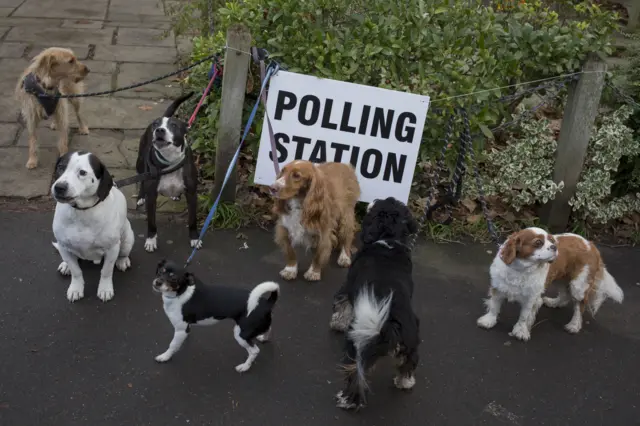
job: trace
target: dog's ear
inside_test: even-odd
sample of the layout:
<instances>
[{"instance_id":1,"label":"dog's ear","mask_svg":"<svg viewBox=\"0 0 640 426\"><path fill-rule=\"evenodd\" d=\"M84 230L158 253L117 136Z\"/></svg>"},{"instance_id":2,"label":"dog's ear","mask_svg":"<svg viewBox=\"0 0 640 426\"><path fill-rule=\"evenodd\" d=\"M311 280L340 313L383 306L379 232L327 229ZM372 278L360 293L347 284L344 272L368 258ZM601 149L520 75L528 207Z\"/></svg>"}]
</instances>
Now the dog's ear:
<instances>
[{"instance_id":1,"label":"dog's ear","mask_svg":"<svg viewBox=\"0 0 640 426\"><path fill-rule=\"evenodd\" d=\"M102 201L107 198L114 184L113 179L106 167L95 155L91 154L89 160L95 176L99 180L99 184L96 193L100 201Z\"/></svg>"},{"instance_id":2,"label":"dog's ear","mask_svg":"<svg viewBox=\"0 0 640 426\"><path fill-rule=\"evenodd\" d=\"M509 265L515 260L517 253L517 247L519 243L519 238L515 233L509 237L500 250L500 257L505 264Z\"/></svg>"},{"instance_id":3,"label":"dog's ear","mask_svg":"<svg viewBox=\"0 0 640 426\"><path fill-rule=\"evenodd\" d=\"M183 278L183 282L188 286L194 285L195 283L195 278L193 274L189 272L185 272Z\"/></svg>"},{"instance_id":4,"label":"dog's ear","mask_svg":"<svg viewBox=\"0 0 640 426\"><path fill-rule=\"evenodd\" d=\"M60 177L64 172L66 169L71 153L66 153L65 155L59 156L56 162L54 172L54 181L60 178Z\"/></svg>"}]
</instances>

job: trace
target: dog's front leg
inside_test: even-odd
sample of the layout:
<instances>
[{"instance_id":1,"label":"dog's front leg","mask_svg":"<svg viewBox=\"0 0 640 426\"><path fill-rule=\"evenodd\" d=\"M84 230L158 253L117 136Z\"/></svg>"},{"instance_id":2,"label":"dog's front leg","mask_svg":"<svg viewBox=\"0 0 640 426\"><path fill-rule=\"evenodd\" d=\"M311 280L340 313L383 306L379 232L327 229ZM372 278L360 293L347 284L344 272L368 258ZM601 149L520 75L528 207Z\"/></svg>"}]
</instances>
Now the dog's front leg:
<instances>
[{"instance_id":1,"label":"dog's front leg","mask_svg":"<svg viewBox=\"0 0 640 426\"><path fill-rule=\"evenodd\" d=\"M497 319L501 309L502 304L505 298L504 294L494 288L490 288L489 293L489 298L485 300L485 303L487 310L486 314L481 317L477 320L477 326L488 329L494 327L497 322Z\"/></svg>"},{"instance_id":2,"label":"dog's front leg","mask_svg":"<svg viewBox=\"0 0 640 426\"><path fill-rule=\"evenodd\" d=\"M82 118L80 114L80 110L82 102L82 98L70 98L70 101L74 109L78 123L79 127L78 132L83 135L89 135L89 129L87 125Z\"/></svg>"},{"instance_id":3,"label":"dog's front leg","mask_svg":"<svg viewBox=\"0 0 640 426\"><path fill-rule=\"evenodd\" d=\"M67 297L70 302L76 301L84 297L84 280L82 271L79 265L77 256L64 249L63 247L59 246L58 250L63 261L60 265L58 269L63 275L71 274L71 282L67 291Z\"/></svg>"},{"instance_id":4,"label":"dog's front leg","mask_svg":"<svg viewBox=\"0 0 640 426\"><path fill-rule=\"evenodd\" d=\"M112 247L105 253L103 266L101 270L101 275L98 287L97 295L104 303L112 299L114 295L113 280L112 281L114 267L119 255L120 249L120 243L118 243Z\"/></svg>"},{"instance_id":5,"label":"dog's front leg","mask_svg":"<svg viewBox=\"0 0 640 426\"><path fill-rule=\"evenodd\" d=\"M154 252L157 248L157 236L156 215L157 197L158 195L157 190L158 180L151 180L142 183L145 185L145 199L148 228L148 232L144 247L147 252Z\"/></svg>"},{"instance_id":6,"label":"dog's front leg","mask_svg":"<svg viewBox=\"0 0 640 426\"><path fill-rule=\"evenodd\" d=\"M38 167L38 150L36 133L36 129L38 122L35 111L29 108L25 108L23 111L23 117L25 121L25 126L27 130L28 138L28 160L25 166L29 169L32 169Z\"/></svg>"},{"instance_id":7,"label":"dog's front leg","mask_svg":"<svg viewBox=\"0 0 640 426\"><path fill-rule=\"evenodd\" d=\"M69 119L68 114L68 104L65 99L61 99L59 102L53 119L55 120L56 126L59 133L58 147L59 155L61 156L68 152Z\"/></svg>"},{"instance_id":8,"label":"dog's front leg","mask_svg":"<svg viewBox=\"0 0 640 426\"><path fill-rule=\"evenodd\" d=\"M172 357L181 347L188 336L187 327L178 326L174 330L174 335L171 341L167 350L163 353L155 357L156 362L165 362L169 361Z\"/></svg>"},{"instance_id":9,"label":"dog's front leg","mask_svg":"<svg viewBox=\"0 0 640 426\"><path fill-rule=\"evenodd\" d=\"M331 239L323 234L320 234L314 257L311 265L304 275L304 278L309 281L319 281L321 278L321 272L323 268L328 262L332 249Z\"/></svg>"},{"instance_id":10,"label":"dog's front leg","mask_svg":"<svg viewBox=\"0 0 640 426\"><path fill-rule=\"evenodd\" d=\"M538 310L542 304L541 296L537 295L538 296L532 296L522 303L519 318L509 335L523 341L528 341L530 338L530 331L536 316Z\"/></svg>"},{"instance_id":11,"label":"dog's front leg","mask_svg":"<svg viewBox=\"0 0 640 426\"><path fill-rule=\"evenodd\" d=\"M186 198L188 209L188 224L190 243L190 247L200 249L202 246L202 241L198 238L199 236L197 228L197 188L195 182L186 187Z\"/></svg>"},{"instance_id":12,"label":"dog's front leg","mask_svg":"<svg viewBox=\"0 0 640 426\"><path fill-rule=\"evenodd\" d=\"M346 282L333 297L333 311L330 322L330 328L340 332L345 332L353 320L353 308L348 298L345 287L346 287Z\"/></svg>"}]
</instances>

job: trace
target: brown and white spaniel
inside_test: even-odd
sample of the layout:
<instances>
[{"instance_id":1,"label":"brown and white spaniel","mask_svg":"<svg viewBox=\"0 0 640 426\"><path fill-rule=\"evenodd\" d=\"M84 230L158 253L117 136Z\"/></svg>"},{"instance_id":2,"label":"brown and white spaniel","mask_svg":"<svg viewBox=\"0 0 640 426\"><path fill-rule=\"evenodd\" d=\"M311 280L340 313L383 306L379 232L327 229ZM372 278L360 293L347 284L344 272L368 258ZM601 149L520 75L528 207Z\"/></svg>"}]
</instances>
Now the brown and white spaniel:
<instances>
[{"instance_id":1,"label":"brown and white spaniel","mask_svg":"<svg viewBox=\"0 0 640 426\"><path fill-rule=\"evenodd\" d=\"M298 265L294 247L299 246L316 251L311 265L304 275L305 280L320 281L322 268L327 264L333 248L341 247L338 263L341 267L349 267L351 263L351 253L355 230L355 206L360 196L360 188L354 169L351 165L333 162L318 164L302 160L296 160L286 165L281 171L271 189L275 200L273 211L278 217L275 233L275 240L286 256L286 266L280 273L281 277L290 281L297 277Z\"/></svg>"},{"instance_id":2,"label":"brown and white spaniel","mask_svg":"<svg viewBox=\"0 0 640 426\"><path fill-rule=\"evenodd\" d=\"M520 316L510 335L524 341L529 340L532 326L539 308L544 304L548 307L555 308L573 304L573 317L564 328L571 333L578 333L582 327L582 314L587 306L594 316L604 301L609 298L620 304L623 300L623 292L606 268L599 251L593 243L578 235L572 234L551 235L541 228L531 227L512 234L501 247L490 268L491 285L486 303L487 313L477 320L478 326L489 329L496 324L502 303L506 300L518 302L521 306ZM555 280L563 282L556 298L542 297L545 291Z\"/></svg>"}]
</instances>

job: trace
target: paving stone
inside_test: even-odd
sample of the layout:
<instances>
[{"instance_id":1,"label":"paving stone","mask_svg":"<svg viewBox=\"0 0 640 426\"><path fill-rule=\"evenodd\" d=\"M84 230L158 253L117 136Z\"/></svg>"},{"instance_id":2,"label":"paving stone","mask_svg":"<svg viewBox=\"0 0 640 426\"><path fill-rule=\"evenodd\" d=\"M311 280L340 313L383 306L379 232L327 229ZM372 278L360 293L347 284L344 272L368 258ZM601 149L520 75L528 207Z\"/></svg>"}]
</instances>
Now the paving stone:
<instances>
[{"instance_id":1,"label":"paving stone","mask_svg":"<svg viewBox=\"0 0 640 426\"><path fill-rule=\"evenodd\" d=\"M49 148L41 148L38 153L39 161L39 165L37 168L30 170L25 167L28 155L28 151L26 148L14 147L0 149L0 197L11 197L30 198L48 195L50 189L54 167L57 159L57 150Z\"/></svg>"},{"instance_id":2,"label":"paving stone","mask_svg":"<svg viewBox=\"0 0 640 426\"><path fill-rule=\"evenodd\" d=\"M163 64L130 64L125 63L120 66L120 70L117 79L117 86L121 87L146 80L156 76L162 75L176 70L176 66ZM124 92L120 92L117 96L121 97L157 99L168 98L173 98L179 96L181 92L180 83L168 77L167 79Z\"/></svg>"},{"instance_id":3,"label":"paving stone","mask_svg":"<svg viewBox=\"0 0 640 426\"><path fill-rule=\"evenodd\" d=\"M15 9L15 8L0 7L0 17L8 17Z\"/></svg>"},{"instance_id":4,"label":"paving stone","mask_svg":"<svg viewBox=\"0 0 640 426\"><path fill-rule=\"evenodd\" d=\"M89 79L92 74L111 74L115 72L117 67L117 63L115 62L106 61L86 60L81 61L90 69Z\"/></svg>"},{"instance_id":5,"label":"paving stone","mask_svg":"<svg viewBox=\"0 0 640 426\"><path fill-rule=\"evenodd\" d=\"M4 147L13 145L15 141L18 131L21 127L16 123L0 123L0 147Z\"/></svg>"},{"instance_id":6,"label":"paving stone","mask_svg":"<svg viewBox=\"0 0 640 426\"><path fill-rule=\"evenodd\" d=\"M52 18L57 18L70 19L74 18L83 19L104 19L108 5L108 0L97 0L80 2L79 0L28 0L21 6L20 6L13 16L20 17L39 17L43 15Z\"/></svg>"},{"instance_id":7,"label":"paving stone","mask_svg":"<svg viewBox=\"0 0 640 426\"><path fill-rule=\"evenodd\" d=\"M162 196L158 196L157 203L157 212L162 213L181 213L187 210L186 198L183 194L180 200L176 201L166 197Z\"/></svg>"},{"instance_id":8,"label":"paving stone","mask_svg":"<svg viewBox=\"0 0 640 426\"><path fill-rule=\"evenodd\" d=\"M112 75L108 74L90 73L87 77L85 81L86 85L86 92L97 92L111 90L111 85Z\"/></svg>"},{"instance_id":9,"label":"paving stone","mask_svg":"<svg viewBox=\"0 0 640 426\"><path fill-rule=\"evenodd\" d=\"M124 130L124 139L120 146L120 151L126 159L128 164L130 168L135 168L138 154L138 150L139 146L140 138L144 130L140 129L141 130Z\"/></svg>"},{"instance_id":10,"label":"paving stone","mask_svg":"<svg viewBox=\"0 0 640 426\"><path fill-rule=\"evenodd\" d=\"M103 20L75 19L65 19L60 27L65 28L90 29L102 29L104 25Z\"/></svg>"},{"instance_id":11,"label":"paving stone","mask_svg":"<svg viewBox=\"0 0 640 426\"><path fill-rule=\"evenodd\" d=\"M116 45L145 46L156 46L173 47L175 44L174 36L172 31L167 32L163 30L138 28L120 28L118 32L117 41Z\"/></svg>"},{"instance_id":12,"label":"paving stone","mask_svg":"<svg viewBox=\"0 0 640 426\"><path fill-rule=\"evenodd\" d=\"M47 46L57 45L63 47L82 46L86 46L90 44L110 44L113 36L113 32L112 28L97 30L59 28L14 27L8 34L5 39L7 41L24 41Z\"/></svg>"},{"instance_id":13,"label":"paving stone","mask_svg":"<svg viewBox=\"0 0 640 426\"><path fill-rule=\"evenodd\" d=\"M0 27L0 38L4 36L11 28L12 27ZM20 41L19 39L18 41Z\"/></svg>"},{"instance_id":14,"label":"paving stone","mask_svg":"<svg viewBox=\"0 0 640 426\"><path fill-rule=\"evenodd\" d=\"M161 29L166 30L171 29L171 23L166 21L153 22L153 21L146 22L132 21L119 21L112 20L104 22L104 27L119 27L124 28L128 27L133 28L142 28ZM1 25L1 19L0 22Z\"/></svg>"},{"instance_id":15,"label":"paving stone","mask_svg":"<svg viewBox=\"0 0 640 426\"><path fill-rule=\"evenodd\" d=\"M84 99L81 112L90 129L142 129L147 127L149 123L161 115L166 109L170 102L166 101L161 103L150 101L134 99L96 97ZM77 127L76 120L72 113L71 124L73 127Z\"/></svg>"},{"instance_id":16,"label":"paving stone","mask_svg":"<svg viewBox=\"0 0 640 426\"><path fill-rule=\"evenodd\" d=\"M128 0L111 0L109 7L109 16L112 20L112 14L135 14L144 13L145 15L165 17L164 8L162 2L157 0L138 0L134 1Z\"/></svg>"},{"instance_id":17,"label":"paving stone","mask_svg":"<svg viewBox=\"0 0 640 426\"><path fill-rule=\"evenodd\" d=\"M61 46L63 47L71 49L74 53L78 59L82 60L88 57L89 49L88 44L83 46L76 46L72 47L66 46ZM27 56L28 59L30 60L47 48L51 47L51 45L32 45Z\"/></svg>"},{"instance_id":18,"label":"paving stone","mask_svg":"<svg viewBox=\"0 0 640 426\"><path fill-rule=\"evenodd\" d=\"M94 154L109 168L127 168L128 164L124 156L119 149L124 137L123 132L111 130L93 130L90 135L86 135L74 134L70 143L70 149L75 150L83 150L88 151Z\"/></svg>"},{"instance_id":19,"label":"paving stone","mask_svg":"<svg viewBox=\"0 0 640 426\"><path fill-rule=\"evenodd\" d=\"M13 98L13 88L11 88L10 96L0 96L0 122L17 122L18 117L19 107L18 103Z\"/></svg>"},{"instance_id":20,"label":"paving stone","mask_svg":"<svg viewBox=\"0 0 640 426\"><path fill-rule=\"evenodd\" d=\"M57 144L59 137L59 132L56 130L51 130L49 126L50 126L51 122L50 120L44 120L39 123L38 129L37 127L36 131L36 135L37 141L39 147L48 148L57 148ZM22 129L22 130L17 142L17 146L24 148L28 147L28 133L26 129Z\"/></svg>"},{"instance_id":21,"label":"paving stone","mask_svg":"<svg viewBox=\"0 0 640 426\"><path fill-rule=\"evenodd\" d=\"M170 18L166 16L162 15L145 14L127 13L121 13L112 9L109 13L108 17L108 21L115 22L121 21L124 22L135 22L144 24L147 23L170 23Z\"/></svg>"},{"instance_id":22,"label":"paving stone","mask_svg":"<svg viewBox=\"0 0 640 426\"><path fill-rule=\"evenodd\" d=\"M5 42L0 45L0 58L20 58L24 55L25 51L29 44L16 42L18 43Z\"/></svg>"},{"instance_id":23,"label":"paving stone","mask_svg":"<svg viewBox=\"0 0 640 426\"><path fill-rule=\"evenodd\" d=\"M152 47L130 46L98 45L95 51L94 60L100 60L122 62L157 63L176 63L176 49L173 47Z\"/></svg>"},{"instance_id":24,"label":"paving stone","mask_svg":"<svg viewBox=\"0 0 640 426\"><path fill-rule=\"evenodd\" d=\"M182 36L180 37L176 37L176 45L179 57L188 57L192 53L193 47L193 42L191 37L186 37Z\"/></svg>"},{"instance_id":25,"label":"paving stone","mask_svg":"<svg viewBox=\"0 0 640 426\"><path fill-rule=\"evenodd\" d=\"M14 9L22 4L24 0L0 0L0 7L5 8L10 8Z\"/></svg>"},{"instance_id":26,"label":"paving stone","mask_svg":"<svg viewBox=\"0 0 640 426\"><path fill-rule=\"evenodd\" d=\"M0 18L0 26L18 27L16 26L28 27L37 26L42 28L47 27L49 28L60 27L63 19L39 18L33 18L17 17L14 16L10 17L6 17Z\"/></svg>"}]
</instances>

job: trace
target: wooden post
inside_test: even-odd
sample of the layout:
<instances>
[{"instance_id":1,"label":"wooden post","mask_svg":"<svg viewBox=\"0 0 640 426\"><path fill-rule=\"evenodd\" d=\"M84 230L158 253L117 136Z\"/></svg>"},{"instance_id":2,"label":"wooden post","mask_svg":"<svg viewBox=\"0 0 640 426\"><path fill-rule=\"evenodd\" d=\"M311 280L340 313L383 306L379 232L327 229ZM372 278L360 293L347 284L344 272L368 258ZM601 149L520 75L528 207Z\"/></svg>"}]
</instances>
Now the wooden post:
<instances>
[{"instance_id":1,"label":"wooden post","mask_svg":"<svg viewBox=\"0 0 640 426\"><path fill-rule=\"evenodd\" d=\"M249 66L250 56L244 52L249 52L251 45L251 36L245 25L237 24L228 28L227 35L227 48L225 55L220 114L215 164L215 176L212 194L214 198L218 195L228 168L240 141L241 130L243 125L243 110ZM237 172L234 168L227 184L222 193L221 201L231 202L235 201Z\"/></svg>"},{"instance_id":2,"label":"wooden post","mask_svg":"<svg viewBox=\"0 0 640 426\"><path fill-rule=\"evenodd\" d=\"M578 80L570 86L559 137L553 179L555 183L564 182L564 189L546 206L545 211L542 215L543 222L552 233L565 232L571 212L570 199L574 196L583 166L592 128L596 118L603 88L605 81L606 64L594 55L587 60L584 69L585 73L580 75Z\"/></svg>"}]
</instances>

